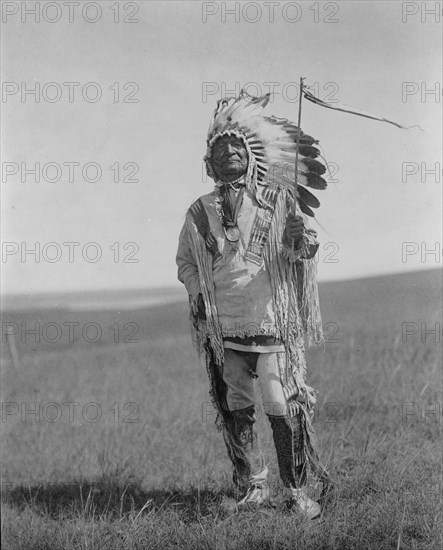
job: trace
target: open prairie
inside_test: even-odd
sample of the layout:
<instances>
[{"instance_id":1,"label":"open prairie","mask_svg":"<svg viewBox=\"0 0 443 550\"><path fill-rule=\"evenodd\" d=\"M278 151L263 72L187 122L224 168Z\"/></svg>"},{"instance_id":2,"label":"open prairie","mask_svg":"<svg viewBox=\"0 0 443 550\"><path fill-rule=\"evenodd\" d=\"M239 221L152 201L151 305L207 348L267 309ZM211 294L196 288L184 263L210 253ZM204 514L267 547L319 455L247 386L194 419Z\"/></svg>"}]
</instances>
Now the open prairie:
<instances>
[{"instance_id":1,"label":"open prairie","mask_svg":"<svg viewBox=\"0 0 443 550\"><path fill-rule=\"evenodd\" d=\"M284 512L282 508L230 513L228 505L235 495L223 439L214 426L215 417L208 397L206 372L199 366L190 338L185 290L181 302L127 309L62 307L10 308L3 315L3 328L14 332L19 362L14 368L8 346L2 343L2 548L6 550L235 549L359 549L438 549L441 543L441 276L438 270L320 285L326 344L321 348L308 351L308 383L320 391L313 421L321 444L322 456L337 485L320 520L309 522L297 515ZM260 429L270 467L272 488L277 503L281 493L269 426L261 414ZM146 296L139 292L140 304Z\"/></svg>"}]
</instances>

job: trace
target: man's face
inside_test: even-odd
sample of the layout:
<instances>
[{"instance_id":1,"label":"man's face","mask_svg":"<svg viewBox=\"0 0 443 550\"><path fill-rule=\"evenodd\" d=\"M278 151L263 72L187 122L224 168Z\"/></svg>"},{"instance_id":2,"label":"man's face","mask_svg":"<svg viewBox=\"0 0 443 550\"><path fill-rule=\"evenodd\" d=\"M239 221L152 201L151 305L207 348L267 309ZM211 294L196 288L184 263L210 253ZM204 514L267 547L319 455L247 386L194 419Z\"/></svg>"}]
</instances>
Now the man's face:
<instances>
[{"instance_id":1,"label":"man's face","mask_svg":"<svg viewBox=\"0 0 443 550\"><path fill-rule=\"evenodd\" d=\"M248 165L248 156L247 151L243 142L239 137L225 135L219 138L214 142L211 153L211 163L215 173L220 180L229 182L237 179L246 173Z\"/></svg>"}]
</instances>

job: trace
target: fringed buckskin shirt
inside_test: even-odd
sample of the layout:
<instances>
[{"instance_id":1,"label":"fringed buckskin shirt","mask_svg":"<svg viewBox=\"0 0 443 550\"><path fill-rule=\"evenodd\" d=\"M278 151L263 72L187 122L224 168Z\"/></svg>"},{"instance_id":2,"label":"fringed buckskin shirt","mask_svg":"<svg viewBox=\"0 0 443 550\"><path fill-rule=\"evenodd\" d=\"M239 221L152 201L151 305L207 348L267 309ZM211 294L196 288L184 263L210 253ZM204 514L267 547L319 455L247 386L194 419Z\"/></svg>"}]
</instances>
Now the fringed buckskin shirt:
<instances>
[{"instance_id":1,"label":"fringed buckskin shirt","mask_svg":"<svg viewBox=\"0 0 443 550\"><path fill-rule=\"evenodd\" d=\"M270 271L263 258L257 263L248 258L246 254L257 213L258 205L247 190L243 196L243 200L237 220L237 225L240 231L240 240L233 244L225 238L225 233L216 210L216 192L200 197L208 219L210 230L216 241L219 254L213 263L212 274L218 318L223 338L243 337L275 333L276 324ZM180 236L177 256L178 278L185 286L194 303L201 292L198 270L192 252L188 231L185 223ZM314 230L307 230L304 240L304 247L308 249L308 257L312 259L318 247ZM281 344L278 349L266 351L285 351ZM225 347L232 347L225 342ZM280 242L274 244L282 244L282 235Z\"/></svg>"},{"instance_id":2,"label":"fringed buckskin shirt","mask_svg":"<svg viewBox=\"0 0 443 550\"><path fill-rule=\"evenodd\" d=\"M318 296L316 291L314 255L318 248L314 230L306 229L297 250L291 250L289 243L284 243L284 229L292 198L287 189L280 186L269 186L256 191L261 193L258 199L266 206L261 206L249 189L245 189L237 220L240 236L239 242L233 243L226 239L220 216L220 196L217 189L197 200L188 211L185 223L180 235L177 257L178 277L184 284L190 297L191 313L195 313L199 293L203 296L207 317L206 322L193 323L198 337L209 338L221 365L223 346L244 349L245 343L233 345L232 340L265 335L277 339L276 347L265 351L284 351L292 342L285 342L285 334L288 320L284 310L288 308L288 294L293 293L291 317L291 341L300 340L304 327L310 342L318 342L321 338L321 327L319 323Z\"/></svg>"},{"instance_id":3,"label":"fringed buckskin shirt","mask_svg":"<svg viewBox=\"0 0 443 550\"><path fill-rule=\"evenodd\" d=\"M287 218L293 203L293 194L286 186L270 185L244 189L242 204L238 214L237 222L241 236L237 243L231 243L226 239L220 216L220 194L218 188L194 202L189 209L180 235L177 255L178 279L184 283L189 295L192 337L202 364L206 366L211 380L211 396L217 402L217 393L214 388L214 365L223 366L225 347L235 347L236 340L256 336L254 344L261 344L260 337L273 337L278 348L265 351L281 351L281 343L286 354L278 353L280 373L286 398L310 390L305 381L306 367L304 350L305 340L311 345L319 345L323 340L316 276L316 264L314 256L318 248L315 231L306 228L296 251L284 239ZM197 316L197 305L199 293L203 297L206 319Z\"/></svg>"}]
</instances>

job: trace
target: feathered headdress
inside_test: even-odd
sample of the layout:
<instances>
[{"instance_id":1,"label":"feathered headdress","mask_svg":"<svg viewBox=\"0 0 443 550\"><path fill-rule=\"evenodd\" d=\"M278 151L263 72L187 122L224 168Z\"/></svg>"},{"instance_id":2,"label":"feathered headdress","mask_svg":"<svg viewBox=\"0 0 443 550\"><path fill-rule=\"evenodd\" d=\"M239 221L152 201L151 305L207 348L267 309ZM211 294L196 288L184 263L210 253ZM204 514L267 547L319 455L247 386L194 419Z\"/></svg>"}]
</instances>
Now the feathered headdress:
<instances>
[{"instance_id":1,"label":"feathered headdress","mask_svg":"<svg viewBox=\"0 0 443 550\"><path fill-rule=\"evenodd\" d=\"M246 176L246 186L257 192L257 186L284 185L291 188L297 180L296 198L301 211L307 215L314 217L313 208L318 208L321 204L308 188L323 190L328 186L322 175L326 170L325 166L316 159L321 153L315 145L319 142L303 132L291 121L273 116L263 116L262 112L270 100L270 93L258 98L251 96L242 90L238 98L226 98L219 100L209 127L207 139L207 151L204 158L208 175L218 182L211 163L212 147L216 140L225 135L234 135L244 141L249 157L248 170ZM299 151L297 165L298 174L296 179L296 162L297 140L299 141Z\"/></svg>"}]
</instances>

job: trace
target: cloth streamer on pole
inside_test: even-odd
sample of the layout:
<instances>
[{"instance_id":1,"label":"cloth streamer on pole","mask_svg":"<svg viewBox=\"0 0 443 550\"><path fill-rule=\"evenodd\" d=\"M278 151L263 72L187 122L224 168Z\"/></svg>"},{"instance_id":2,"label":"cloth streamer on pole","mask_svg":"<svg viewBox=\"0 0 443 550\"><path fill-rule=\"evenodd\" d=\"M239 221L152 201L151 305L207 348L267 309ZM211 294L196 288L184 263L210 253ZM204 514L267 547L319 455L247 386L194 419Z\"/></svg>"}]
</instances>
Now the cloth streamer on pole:
<instances>
[{"instance_id":1,"label":"cloth streamer on pole","mask_svg":"<svg viewBox=\"0 0 443 550\"><path fill-rule=\"evenodd\" d=\"M371 114L360 110L350 106L338 103L331 104L321 100L315 96L304 87L303 92L304 97L309 101L315 104L322 106L326 108L360 116L374 120L388 123L393 125L401 129L408 129L416 127L423 131L420 125L405 126L398 123L377 115Z\"/></svg>"}]
</instances>

